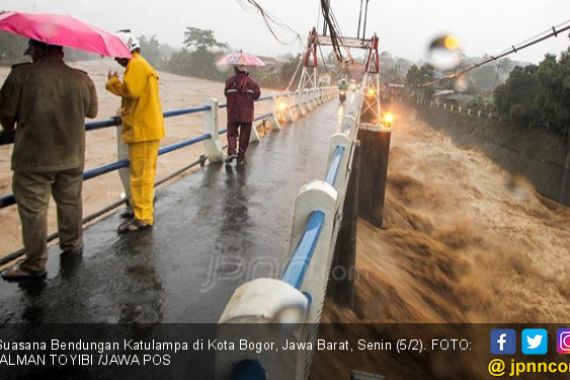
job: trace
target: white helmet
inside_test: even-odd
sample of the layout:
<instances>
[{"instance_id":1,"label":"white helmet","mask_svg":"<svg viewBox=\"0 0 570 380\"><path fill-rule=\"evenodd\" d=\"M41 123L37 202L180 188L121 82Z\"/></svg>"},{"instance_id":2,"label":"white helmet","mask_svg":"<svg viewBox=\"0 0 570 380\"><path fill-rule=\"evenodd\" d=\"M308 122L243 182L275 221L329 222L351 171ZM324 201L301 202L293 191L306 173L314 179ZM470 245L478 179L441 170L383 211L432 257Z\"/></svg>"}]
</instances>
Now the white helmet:
<instances>
[{"instance_id":1,"label":"white helmet","mask_svg":"<svg viewBox=\"0 0 570 380\"><path fill-rule=\"evenodd\" d=\"M123 42L129 49L131 52L137 49L140 49L140 45L138 39L135 38L132 33L130 29L124 29L123 30L119 30L116 34Z\"/></svg>"}]
</instances>

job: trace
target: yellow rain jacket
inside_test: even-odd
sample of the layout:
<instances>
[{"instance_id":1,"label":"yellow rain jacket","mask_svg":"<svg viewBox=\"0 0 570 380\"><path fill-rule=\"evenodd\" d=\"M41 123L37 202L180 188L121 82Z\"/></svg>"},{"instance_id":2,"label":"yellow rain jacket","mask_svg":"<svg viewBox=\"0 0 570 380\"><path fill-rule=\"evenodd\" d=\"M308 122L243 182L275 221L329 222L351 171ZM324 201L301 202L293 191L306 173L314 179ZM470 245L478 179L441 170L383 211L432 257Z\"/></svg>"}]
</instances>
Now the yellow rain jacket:
<instances>
[{"instance_id":1,"label":"yellow rain jacket","mask_svg":"<svg viewBox=\"0 0 570 380\"><path fill-rule=\"evenodd\" d=\"M152 66L137 52L133 52L124 74L124 82L115 76L108 80L106 84L106 89L114 94L122 97L121 108L121 115L123 126L122 138L124 143L129 144L141 142L159 140L165 136L164 123L158 85L158 75Z\"/></svg>"}]
</instances>

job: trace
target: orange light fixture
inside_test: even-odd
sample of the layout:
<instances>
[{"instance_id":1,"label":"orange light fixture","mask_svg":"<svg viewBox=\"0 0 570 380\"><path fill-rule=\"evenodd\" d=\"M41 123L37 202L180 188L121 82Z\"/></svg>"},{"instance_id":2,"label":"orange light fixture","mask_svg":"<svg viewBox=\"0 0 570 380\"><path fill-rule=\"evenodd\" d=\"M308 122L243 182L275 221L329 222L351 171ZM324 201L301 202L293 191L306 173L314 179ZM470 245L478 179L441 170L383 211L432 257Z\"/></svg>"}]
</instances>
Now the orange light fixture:
<instances>
[{"instance_id":1,"label":"orange light fixture","mask_svg":"<svg viewBox=\"0 0 570 380\"><path fill-rule=\"evenodd\" d=\"M388 126L392 126L393 121L395 120L395 115L389 112L387 113L385 113L383 119L385 125Z\"/></svg>"}]
</instances>

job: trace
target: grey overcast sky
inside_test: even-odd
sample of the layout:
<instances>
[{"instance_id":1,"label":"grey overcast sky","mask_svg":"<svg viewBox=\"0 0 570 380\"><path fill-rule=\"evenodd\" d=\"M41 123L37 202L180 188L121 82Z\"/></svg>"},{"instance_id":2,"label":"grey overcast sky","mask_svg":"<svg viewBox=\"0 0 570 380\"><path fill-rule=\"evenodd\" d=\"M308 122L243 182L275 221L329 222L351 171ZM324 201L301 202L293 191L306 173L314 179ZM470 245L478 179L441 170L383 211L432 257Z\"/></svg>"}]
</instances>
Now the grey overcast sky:
<instances>
[{"instance_id":1,"label":"grey overcast sky","mask_svg":"<svg viewBox=\"0 0 570 380\"><path fill-rule=\"evenodd\" d=\"M570 19L570 0L370 0L367 33L375 32L380 36L381 50L388 50L394 55L413 60L423 59L430 39L441 33L452 33L459 38L467 56L480 56L485 53L496 54L513 45ZM110 31L129 27L138 35L156 35L159 40L175 47L182 46L184 28L190 26L213 30L218 41L228 42L230 46L261 55L275 55L288 52L293 53L300 51L300 45L284 46L275 41L265 26L259 13L247 12L234 0L165 0L159 1L133 0L0 0L0 9L57 13L66 13ZM304 40L309 29L316 24L319 0L257 0L267 10L301 34ZM331 4L343 34L349 36L356 34L360 0L331 0ZM569 47L568 31L565 33L512 56L513 60L539 62L547 52L557 54Z\"/></svg>"}]
</instances>

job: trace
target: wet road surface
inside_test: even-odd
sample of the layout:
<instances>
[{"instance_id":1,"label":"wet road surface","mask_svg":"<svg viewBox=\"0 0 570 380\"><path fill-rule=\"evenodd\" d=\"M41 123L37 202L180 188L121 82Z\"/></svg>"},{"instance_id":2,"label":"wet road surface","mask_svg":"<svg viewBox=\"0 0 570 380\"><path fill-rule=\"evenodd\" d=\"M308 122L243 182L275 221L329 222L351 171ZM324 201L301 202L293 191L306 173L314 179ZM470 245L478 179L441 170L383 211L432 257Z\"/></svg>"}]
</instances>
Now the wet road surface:
<instances>
[{"instance_id":1,"label":"wet road surface","mask_svg":"<svg viewBox=\"0 0 570 380\"><path fill-rule=\"evenodd\" d=\"M81 257L62 257L57 246L51 248L48 263L48 277L45 281L25 284L0 282L0 324L25 322L40 323L118 323L217 322L234 289L243 283L257 277L279 277L289 256L287 251L296 195L302 185L314 179L323 179L325 175L329 138L338 126L338 104L334 100L277 132L272 132L258 143L250 145L248 163L242 168L220 164L212 164L157 192L154 230L119 236L114 230L121 221L117 212L85 230L85 254Z\"/></svg>"}]
</instances>

